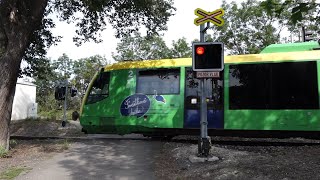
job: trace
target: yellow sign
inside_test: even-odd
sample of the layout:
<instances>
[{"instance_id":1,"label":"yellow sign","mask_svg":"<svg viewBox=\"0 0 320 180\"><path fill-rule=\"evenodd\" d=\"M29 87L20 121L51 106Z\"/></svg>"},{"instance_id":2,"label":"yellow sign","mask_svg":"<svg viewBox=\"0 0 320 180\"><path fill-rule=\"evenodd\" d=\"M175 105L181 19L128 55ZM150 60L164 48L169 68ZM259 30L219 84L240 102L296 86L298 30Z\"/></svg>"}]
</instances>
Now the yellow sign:
<instances>
[{"instance_id":1,"label":"yellow sign","mask_svg":"<svg viewBox=\"0 0 320 180\"><path fill-rule=\"evenodd\" d=\"M218 9L212 12L208 12L202 9L198 8L195 11L195 15L200 16L194 20L194 24L198 26L199 25L203 24L207 22L210 22L218 26L222 26L224 24L224 20L220 17L224 15L224 11L221 7L221 9Z\"/></svg>"}]
</instances>

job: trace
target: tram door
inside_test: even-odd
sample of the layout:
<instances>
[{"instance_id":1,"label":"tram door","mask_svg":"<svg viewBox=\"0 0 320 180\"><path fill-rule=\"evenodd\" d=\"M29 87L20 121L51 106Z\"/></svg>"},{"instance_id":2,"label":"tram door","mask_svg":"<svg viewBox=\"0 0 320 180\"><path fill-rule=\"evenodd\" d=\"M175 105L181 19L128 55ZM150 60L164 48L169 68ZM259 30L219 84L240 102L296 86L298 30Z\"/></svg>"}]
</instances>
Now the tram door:
<instances>
[{"instance_id":1,"label":"tram door","mask_svg":"<svg viewBox=\"0 0 320 180\"><path fill-rule=\"evenodd\" d=\"M184 128L200 128L200 113L201 97L200 80L195 78L193 72L191 68L186 68L185 91L185 109L184 124ZM211 78L205 79L204 86L206 90L207 106L207 110L208 128L216 128L218 129L223 128L224 121L223 118L223 101L224 103L223 96L223 77L219 79L213 79ZM223 76L223 72L222 71L220 76Z\"/></svg>"}]
</instances>

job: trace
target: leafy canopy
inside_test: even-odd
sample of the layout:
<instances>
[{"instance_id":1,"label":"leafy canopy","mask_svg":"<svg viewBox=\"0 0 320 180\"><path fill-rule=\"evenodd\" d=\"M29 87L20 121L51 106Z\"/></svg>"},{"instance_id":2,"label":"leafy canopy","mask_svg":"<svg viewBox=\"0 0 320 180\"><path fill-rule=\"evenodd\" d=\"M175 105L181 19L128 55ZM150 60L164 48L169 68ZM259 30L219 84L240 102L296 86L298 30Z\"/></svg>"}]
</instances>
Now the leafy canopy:
<instances>
[{"instance_id":1,"label":"leafy canopy","mask_svg":"<svg viewBox=\"0 0 320 180\"><path fill-rule=\"evenodd\" d=\"M283 1L269 0L263 0L265 1L261 2L261 7L262 7L267 11L269 15L274 14L278 15L279 16L284 13L282 12L289 11L290 13L290 20L294 25L307 19L312 18L308 20L315 21L317 25L318 24L320 23L320 15L319 17L320 11L320 3L317 3L316 0L287 0Z\"/></svg>"},{"instance_id":2,"label":"leafy canopy","mask_svg":"<svg viewBox=\"0 0 320 180\"><path fill-rule=\"evenodd\" d=\"M23 74L30 75L38 71L37 66L44 57L48 48L53 45L59 42L61 38L60 36L54 37L50 29L56 27L51 17L55 15L62 21L66 21L69 23L74 23L76 27L75 31L76 35L73 39L77 46L87 42L92 41L97 43L102 41L101 36L101 32L108 27L113 27L116 31L115 36L119 38L133 34L143 27L146 29L146 33L148 36L157 35L159 32L167 30L166 24L170 16L174 14L173 0L111 0L49 0L42 23L32 34L30 41L31 42L23 58L29 65L27 68L22 71Z\"/></svg>"},{"instance_id":3,"label":"leafy canopy","mask_svg":"<svg viewBox=\"0 0 320 180\"><path fill-rule=\"evenodd\" d=\"M278 43L280 42L280 33L287 27L288 27L287 23L288 15L284 10L280 16L270 15L260 6L260 2L256 0L247 0L239 4L234 1L230 3L223 1L222 7L225 11L224 17L225 21L224 25L220 27L213 27L214 32L212 35L213 41L219 41L224 43L226 48L230 54L252 54L259 53L262 49L271 44Z\"/></svg>"},{"instance_id":4,"label":"leafy canopy","mask_svg":"<svg viewBox=\"0 0 320 180\"><path fill-rule=\"evenodd\" d=\"M116 50L117 52L112 54L114 61L141 60L148 60L161 59L176 58L191 57L191 43L190 45L187 43L185 38L181 38L176 41L172 41L172 48L169 48L161 36L153 35L155 36L143 36L139 33L135 33L135 36L126 36L122 38L120 43L118 43Z\"/></svg>"}]
</instances>

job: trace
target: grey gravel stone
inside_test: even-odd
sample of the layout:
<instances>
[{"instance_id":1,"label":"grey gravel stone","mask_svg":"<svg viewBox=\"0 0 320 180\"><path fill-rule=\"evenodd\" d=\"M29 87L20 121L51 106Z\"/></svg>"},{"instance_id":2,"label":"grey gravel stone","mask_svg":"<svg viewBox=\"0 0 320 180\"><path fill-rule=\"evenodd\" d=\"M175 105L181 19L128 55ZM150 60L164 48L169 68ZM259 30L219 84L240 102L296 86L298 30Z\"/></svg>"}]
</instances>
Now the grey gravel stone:
<instances>
[{"instance_id":1,"label":"grey gravel stone","mask_svg":"<svg viewBox=\"0 0 320 180\"><path fill-rule=\"evenodd\" d=\"M189 158L190 162L194 163L205 162L209 162L218 161L219 159L219 158L215 156L205 157L199 157L195 155L193 155L189 156Z\"/></svg>"}]
</instances>

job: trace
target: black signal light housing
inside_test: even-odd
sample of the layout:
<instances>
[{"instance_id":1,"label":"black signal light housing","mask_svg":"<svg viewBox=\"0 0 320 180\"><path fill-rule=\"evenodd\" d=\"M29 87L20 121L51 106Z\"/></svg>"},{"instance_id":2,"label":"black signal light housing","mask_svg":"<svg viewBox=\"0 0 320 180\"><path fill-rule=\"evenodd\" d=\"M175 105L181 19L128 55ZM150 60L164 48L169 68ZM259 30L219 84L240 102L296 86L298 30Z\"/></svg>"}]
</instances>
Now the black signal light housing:
<instances>
[{"instance_id":1,"label":"black signal light housing","mask_svg":"<svg viewBox=\"0 0 320 180\"><path fill-rule=\"evenodd\" d=\"M192 48L193 56L192 61L193 67L193 71L222 71L224 68L224 44L220 42L196 42L192 44Z\"/></svg>"}]
</instances>

